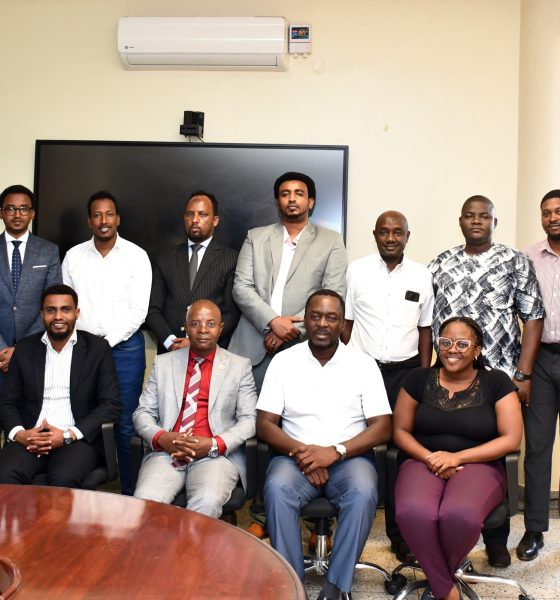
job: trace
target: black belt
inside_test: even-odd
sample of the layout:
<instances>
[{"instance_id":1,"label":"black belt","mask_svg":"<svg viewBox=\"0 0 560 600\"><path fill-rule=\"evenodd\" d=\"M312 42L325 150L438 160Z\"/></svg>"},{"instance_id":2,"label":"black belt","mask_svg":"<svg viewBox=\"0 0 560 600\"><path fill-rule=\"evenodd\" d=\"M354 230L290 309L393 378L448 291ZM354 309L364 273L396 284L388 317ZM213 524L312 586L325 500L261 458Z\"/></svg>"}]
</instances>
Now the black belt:
<instances>
[{"instance_id":1,"label":"black belt","mask_svg":"<svg viewBox=\"0 0 560 600\"><path fill-rule=\"evenodd\" d=\"M386 362L376 361L380 370L383 371L391 371L403 369L410 369L414 368L419 367L421 363L419 355L410 358L403 361L393 362Z\"/></svg>"},{"instance_id":2,"label":"black belt","mask_svg":"<svg viewBox=\"0 0 560 600\"><path fill-rule=\"evenodd\" d=\"M560 343L547 343L541 342L541 347L555 354L560 354Z\"/></svg>"}]
</instances>

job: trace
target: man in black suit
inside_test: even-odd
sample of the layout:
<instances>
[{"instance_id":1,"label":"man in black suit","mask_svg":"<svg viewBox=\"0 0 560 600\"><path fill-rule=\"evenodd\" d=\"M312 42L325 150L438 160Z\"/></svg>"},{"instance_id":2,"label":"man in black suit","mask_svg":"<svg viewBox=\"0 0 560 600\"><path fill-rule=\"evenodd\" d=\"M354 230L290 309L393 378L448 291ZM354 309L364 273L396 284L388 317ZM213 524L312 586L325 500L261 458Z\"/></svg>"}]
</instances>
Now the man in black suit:
<instances>
[{"instance_id":1,"label":"man in black suit","mask_svg":"<svg viewBox=\"0 0 560 600\"><path fill-rule=\"evenodd\" d=\"M0 408L0 416L6 441L0 453L0 483L30 484L35 474L46 473L49 485L65 487L80 487L83 480L95 468L102 450L101 423L117 420L120 412L117 377L110 346L105 339L74 329L79 314L77 293L69 286L58 284L45 289L41 298L41 314L46 332L34 334L20 341L13 355Z\"/></svg>"},{"instance_id":2,"label":"man in black suit","mask_svg":"<svg viewBox=\"0 0 560 600\"><path fill-rule=\"evenodd\" d=\"M35 215L34 206L34 194L27 188L21 185L11 185L0 194L1 217L6 231L0 235L0 319L0 391L3 385L16 342L28 335L43 330L43 323L40 316L40 300L42 292L51 285L62 282L59 250L57 246L30 233L29 226Z\"/></svg>"},{"instance_id":3,"label":"man in black suit","mask_svg":"<svg viewBox=\"0 0 560 600\"><path fill-rule=\"evenodd\" d=\"M153 274L151 294L146 324L155 333L159 344L158 351L171 351L188 346L189 342L182 332L182 328L187 308L195 301L201 299L211 300L220 308L224 325L218 344L225 349L238 322L240 313L233 299L232 290L238 252L214 240L213 235L219 221L217 200L213 194L203 191L197 191L190 196L186 203L183 218L188 241L160 255L153 266Z\"/></svg>"}]
</instances>

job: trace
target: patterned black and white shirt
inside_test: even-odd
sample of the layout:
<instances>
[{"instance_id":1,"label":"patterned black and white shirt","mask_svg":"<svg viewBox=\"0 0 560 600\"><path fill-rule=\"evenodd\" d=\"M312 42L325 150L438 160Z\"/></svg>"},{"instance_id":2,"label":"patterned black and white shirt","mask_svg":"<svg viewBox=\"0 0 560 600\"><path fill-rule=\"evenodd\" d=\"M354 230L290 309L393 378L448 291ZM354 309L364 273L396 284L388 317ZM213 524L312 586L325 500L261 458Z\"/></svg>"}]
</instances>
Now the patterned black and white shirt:
<instances>
[{"instance_id":1,"label":"patterned black and white shirt","mask_svg":"<svg viewBox=\"0 0 560 600\"><path fill-rule=\"evenodd\" d=\"M480 254L466 254L462 245L442 253L429 264L428 268L433 276L435 302L432 328L435 340L441 323L453 316L467 316L478 322L484 333L483 355L491 368L500 369L512 376L516 369L520 352L521 336L518 318L524 321L539 319L545 315L534 266L526 254L501 244L493 244L489 250Z\"/></svg>"}]
</instances>

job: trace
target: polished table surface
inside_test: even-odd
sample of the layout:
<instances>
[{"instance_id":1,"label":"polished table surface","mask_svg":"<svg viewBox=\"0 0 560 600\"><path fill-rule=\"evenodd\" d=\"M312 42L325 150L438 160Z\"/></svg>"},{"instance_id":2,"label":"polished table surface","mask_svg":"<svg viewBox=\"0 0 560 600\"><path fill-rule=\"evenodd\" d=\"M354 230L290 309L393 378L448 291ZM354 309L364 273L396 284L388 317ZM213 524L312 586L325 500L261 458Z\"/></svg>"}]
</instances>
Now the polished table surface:
<instances>
[{"instance_id":1,"label":"polished table surface","mask_svg":"<svg viewBox=\"0 0 560 600\"><path fill-rule=\"evenodd\" d=\"M0 485L0 554L11 560L21 570L22 584L15 598L45 600L90 598L109 599L216 599L303 600L305 596L303 586L292 569L272 548L244 531L220 521L177 507L102 492L33 486Z\"/></svg>"}]
</instances>

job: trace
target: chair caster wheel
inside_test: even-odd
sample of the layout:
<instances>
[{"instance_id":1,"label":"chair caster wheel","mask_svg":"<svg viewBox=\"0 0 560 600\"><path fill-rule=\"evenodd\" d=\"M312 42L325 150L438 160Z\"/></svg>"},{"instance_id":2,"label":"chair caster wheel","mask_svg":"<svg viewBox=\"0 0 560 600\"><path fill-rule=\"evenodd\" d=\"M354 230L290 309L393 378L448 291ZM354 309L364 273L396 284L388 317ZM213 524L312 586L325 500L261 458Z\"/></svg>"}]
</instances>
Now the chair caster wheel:
<instances>
[{"instance_id":1,"label":"chair caster wheel","mask_svg":"<svg viewBox=\"0 0 560 600\"><path fill-rule=\"evenodd\" d=\"M406 585L407 581L406 577L401 574L392 575L392 576L390 581L385 581L384 585L386 590L388 594L394 596L400 592Z\"/></svg>"}]
</instances>

